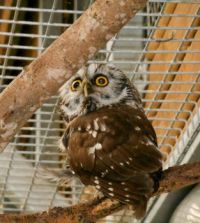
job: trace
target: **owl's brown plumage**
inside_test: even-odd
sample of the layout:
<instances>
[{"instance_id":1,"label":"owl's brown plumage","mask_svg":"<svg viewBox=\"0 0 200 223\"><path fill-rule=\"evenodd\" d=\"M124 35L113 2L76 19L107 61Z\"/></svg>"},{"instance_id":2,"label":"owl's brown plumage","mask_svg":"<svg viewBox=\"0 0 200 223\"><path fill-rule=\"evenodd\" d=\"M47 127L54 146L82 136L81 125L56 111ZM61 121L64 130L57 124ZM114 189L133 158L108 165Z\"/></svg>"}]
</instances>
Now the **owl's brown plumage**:
<instances>
[{"instance_id":1,"label":"owl's brown plumage","mask_svg":"<svg viewBox=\"0 0 200 223\"><path fill-rule=\"evenodd\" d=\"M75 118L69 125L63 139L63 144L68 148L68 152L70 159L70 164L73 170L80 178L85 185L93 185L107 196L118 200L123 203L132 204L136 211L136 216L141 217L144 213L147 201L150 195L154 190L154 182L151 174L160 169L162 165L161 161L162 157L157 148L156 138L155 133L150 123L145 116L143 111L137 107L134 108L127 105L121 105L119 104L108 107L104 107L95 112Z\"/></svg>"},{"instance_id":2,"label":"owl's brown plumage","mask_svg":"<svg viewBox=\"0 0 200 223\"><path fill-rule=\"evenodd\" d=\"M89 109L93 102L92 97L87 95L84 103L83 101L83 111L86 105L87 110L73 118L69 123L65 132L62 138L62 143L68 152L69 158L69 163L72 169L75 173L85 185L93 185L106 196L118 200L123 203L132 205L135 212L135 216L138 218L142 217L145 213L147 202L149 198L156 186L155 177L159 172L162 167L162 156L157 147L157 142L155 132L151 124L146 117L143 110L139 99L128 100L128 96L120 99L118 103L111 103L110 105L96 106L95 110ZM135 87L132 92L135 92Z\"/></svg>"}]
</instances>

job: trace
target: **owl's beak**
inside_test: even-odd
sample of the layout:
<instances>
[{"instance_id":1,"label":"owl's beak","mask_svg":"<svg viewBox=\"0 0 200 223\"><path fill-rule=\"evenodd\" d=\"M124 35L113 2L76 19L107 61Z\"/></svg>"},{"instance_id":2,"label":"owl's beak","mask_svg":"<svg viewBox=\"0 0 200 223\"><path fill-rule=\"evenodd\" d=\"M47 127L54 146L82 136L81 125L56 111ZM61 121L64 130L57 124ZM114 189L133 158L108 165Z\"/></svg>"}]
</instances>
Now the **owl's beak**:
<instances>
[{"instance_id":1,"label":"owl's beak","mask_svg":"<svg viewBox=\"0 0 200 223\"><path fill-rule=\"evenodd\" d=\"M83 80L82 85L82 91L85 97L88 97L88 94L91 94L93 91L91 84L86 80Z\"/></svg>"}]
</instances>

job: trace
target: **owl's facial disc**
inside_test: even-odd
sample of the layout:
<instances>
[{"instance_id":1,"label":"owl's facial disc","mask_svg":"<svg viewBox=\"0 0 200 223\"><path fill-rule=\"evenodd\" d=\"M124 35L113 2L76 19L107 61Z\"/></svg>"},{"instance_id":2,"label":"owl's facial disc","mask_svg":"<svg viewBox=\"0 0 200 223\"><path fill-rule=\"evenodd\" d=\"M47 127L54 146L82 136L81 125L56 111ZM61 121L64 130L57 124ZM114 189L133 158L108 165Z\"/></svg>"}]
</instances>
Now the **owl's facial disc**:
<instances>
[{"instance_id":1,"label":"owl's facial disc","mask_svg":"<svg viewBox=\"0 0 200 223\"><path fill-rule=\"evenodd\" d=\"M118 69L114 67L108 66L101 64L102 65L88 66L87 69L82 69L75 75L60 89L61 103L61 109L66 119L72 119L77 116L93 111L100 109L101 107L108 106L119 103L127 104L132 106L136 103L142 106L141 100L139 94L136 89L131 83L125 75Z\"/></svg>"}]
</instances>

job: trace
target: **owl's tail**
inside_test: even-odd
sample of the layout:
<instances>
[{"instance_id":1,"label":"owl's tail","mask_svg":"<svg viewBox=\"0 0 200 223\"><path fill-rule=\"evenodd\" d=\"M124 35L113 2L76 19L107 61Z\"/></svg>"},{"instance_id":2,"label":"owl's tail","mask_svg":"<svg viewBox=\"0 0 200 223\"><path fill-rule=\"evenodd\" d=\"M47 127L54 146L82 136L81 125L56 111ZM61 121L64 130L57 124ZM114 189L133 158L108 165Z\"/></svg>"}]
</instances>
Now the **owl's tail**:
<instances>
[{"instance_id":1,"label":"owl's tail","mask_svg":"<svg viewBox=\"0 0 200 223\"><path fill-rule=\"evenodd\" d=\"M147 207L147 200L145 201L144 199L139 206L138 204L136 207L133 207L134 213L135 218L139 220L140 219L142 219L145 215Z\"/></svg>"}]
</instances>

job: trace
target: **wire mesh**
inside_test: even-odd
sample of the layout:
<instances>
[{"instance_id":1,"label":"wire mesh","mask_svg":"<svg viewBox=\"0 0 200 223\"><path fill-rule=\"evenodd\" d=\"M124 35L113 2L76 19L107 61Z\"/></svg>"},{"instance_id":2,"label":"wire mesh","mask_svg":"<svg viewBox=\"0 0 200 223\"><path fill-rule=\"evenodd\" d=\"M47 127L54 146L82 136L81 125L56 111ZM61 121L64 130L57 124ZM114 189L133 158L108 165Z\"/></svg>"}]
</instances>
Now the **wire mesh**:
<instances>
[{"instance_id":1,"label":"wire mesh","mask_svg":"<svg viewBox=\"0 0 200 223\"><path fill-rule=\"evenodd\" d=\"M122 69L137 86L142 95L146 113L156 129L159 145L165 156L165 168L178 162L192 136L198 128L200 119L199 108L199 96L200 80L199 73L200 67L199 63L200 57L200 30L199 5L195 0L184 3L180 1L172 1L150 0L144 10L137 13L135 17L105 46L91 62L113 64ZM65 206L89 199L93 196L93 189L84 189L80 182L74 181L70 185L60 185L45 178L41 178L37 173L41 165L51 167L55 169L62 169L65 165L65 156L60 154L57 143L64 129L64 125L57 108L57 96L55 95L44 104L27 122L8 147L0 156L0 213L41 211L54 206ZM45 49L86 10L93 1L87 0L80 1L76 0L53 0L45 1L5 0L0 2L0 92L19 74L22 69L41 53ZM121 211L115 215L106 218L100 222L133 222L131 211Z\"/></svg>"}]
</instances>

